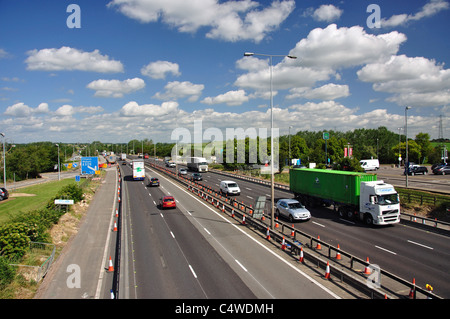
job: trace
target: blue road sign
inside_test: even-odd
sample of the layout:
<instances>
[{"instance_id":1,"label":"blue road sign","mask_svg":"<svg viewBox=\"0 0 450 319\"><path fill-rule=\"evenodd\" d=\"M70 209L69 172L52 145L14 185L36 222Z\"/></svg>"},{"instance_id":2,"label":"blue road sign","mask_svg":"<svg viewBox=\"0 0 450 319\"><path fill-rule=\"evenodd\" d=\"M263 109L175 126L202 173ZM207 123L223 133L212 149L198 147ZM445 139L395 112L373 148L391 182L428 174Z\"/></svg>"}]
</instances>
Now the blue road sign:
<instances>
[{"instance_id":1,"label":"blue road sign","mask_svg":"<svg viewBox=\"0 0 450 319\"><path fill-rule=\"evenodd\" d=\"M75 181L78 182L80 182L80 175L76 175L75 177Z\"/></svg>"},{"instance_id":2,"label":"blue road sign","mask_svg":"<svg viewBox=\"0 0 450 319\"><path fill-rule=\"evenodd\" d=\"M95 174L98 169L98 157L82 157L81 160L81 174L84 175L91 174Z\"/></svg>"}]
</instances>

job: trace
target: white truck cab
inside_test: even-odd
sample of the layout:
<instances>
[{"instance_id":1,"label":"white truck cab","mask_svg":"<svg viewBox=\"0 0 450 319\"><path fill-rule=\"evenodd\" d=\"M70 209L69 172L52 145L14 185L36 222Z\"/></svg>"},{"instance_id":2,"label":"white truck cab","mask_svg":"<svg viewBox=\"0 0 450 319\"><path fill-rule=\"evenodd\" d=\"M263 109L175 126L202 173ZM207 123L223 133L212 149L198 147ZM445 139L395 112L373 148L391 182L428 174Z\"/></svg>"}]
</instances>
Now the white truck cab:
<instances>
[{"instance_id":1,"label":"white truck cab","mask_svg":"<svg viewBox=\"0 0 450 319\"><path fill-rule=\"evenodd\" d=\"M399 195L393 186L385 183L381 180L379 181L361 182L360 191L360 218L368 224L383 225L391 224L400 222L400 208Z\"/></svg>"}]
</instances>

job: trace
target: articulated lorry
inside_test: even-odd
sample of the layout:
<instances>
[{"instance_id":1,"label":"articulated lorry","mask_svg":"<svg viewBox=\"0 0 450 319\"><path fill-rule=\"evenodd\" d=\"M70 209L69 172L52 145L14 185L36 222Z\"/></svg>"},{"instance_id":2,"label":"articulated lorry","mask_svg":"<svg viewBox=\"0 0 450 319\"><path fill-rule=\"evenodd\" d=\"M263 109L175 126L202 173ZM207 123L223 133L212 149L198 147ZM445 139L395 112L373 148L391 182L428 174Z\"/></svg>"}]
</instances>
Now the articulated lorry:
<instances>
[{"instance_id":1,"label":"articulated lorry","mask_svg":"<svg viewBox=\"0 0 450 319\"><path fill-rule=\"evenodd\" d=\"M144 163L143 159L136 159L132 161L133 175L133 179L136 180L144 180L145 178L145 170Z\"/></svg>"},{"instance_id":2,"label":"articulated lorry","mask_svg":"<svg viewBox=\"0 0 450 319\"><path fill-rule=\"evenodd\" d=\"M377 180L377 176L373 174L317 169L296 168L290 169L290 189L294 194L303 204L311 206L318 205L333 206L335 211L338 211L341 217L351 219L356 217L367 224L382 225L399 223L400 219L400 208L399 197L397 192L392 185Z\"/></svg>"},{"instance_id":3,"label":"articulated lorry","mask_svg":"<svg viewBox=\"0 0 450 319\"><path fill-rule=\"evenodd\" d=\"M206 159L202 157L187 157L186 160L188 169L195 171L202 172L207 172L208 170L208 165Z\"/></svg>"}]
</instances>

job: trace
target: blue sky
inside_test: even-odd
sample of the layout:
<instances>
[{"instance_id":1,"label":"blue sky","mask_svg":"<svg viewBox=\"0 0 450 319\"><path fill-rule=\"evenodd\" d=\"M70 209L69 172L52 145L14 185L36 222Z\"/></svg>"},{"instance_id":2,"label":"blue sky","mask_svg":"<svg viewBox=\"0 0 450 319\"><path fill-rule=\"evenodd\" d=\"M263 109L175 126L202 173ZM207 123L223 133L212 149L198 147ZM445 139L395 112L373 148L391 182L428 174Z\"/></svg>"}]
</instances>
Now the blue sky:
<instances>
[{"instance_id":1,"label":"blue sky","mask_svg":"<svg viewBox=\"0 0 450 319\"><path fill-rule=\"evenodd\" d=\"M5 133L9 142L24 143L38 141L69 142L127 142L132 139L148 138L158 142L172 142L171 136L176 128L185 128L193 133L194 120L202 121L203 130L216 127L225 134L226 128L270 128L269 59L263 56L244 57L244 52L279 55L296 55L296 60L273 56L274 126L283 134L300 130L349 130L384 126L395 132L405 124L405 106L413 107L408 111L408 137L424 131L434 138L438 138L439 118L442 114L444 137L449 137L450 63L448 33L450 25L450 3L446 0L372 1L350 0L344 1L290 0L268 1L245 0L233 1L203 0L196 1L174 0L78 0L62 1L0 0L0 131ZM368 10L368 4L377 4L380 15L380 28L374 28L368 24L378 11ZM79 23L80 28L69 28L67 21ZM79 11L67 10L70 4L78 4Z\"/></svg>"}]
</instances>

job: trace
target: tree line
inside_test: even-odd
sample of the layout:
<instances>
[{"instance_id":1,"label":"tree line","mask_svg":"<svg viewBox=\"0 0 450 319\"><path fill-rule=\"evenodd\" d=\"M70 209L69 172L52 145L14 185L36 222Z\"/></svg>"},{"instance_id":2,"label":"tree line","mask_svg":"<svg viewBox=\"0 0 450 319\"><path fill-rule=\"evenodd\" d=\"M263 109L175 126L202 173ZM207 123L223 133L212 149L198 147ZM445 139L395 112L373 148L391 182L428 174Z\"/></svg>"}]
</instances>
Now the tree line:
<instances>
[{"instance_id":1,"label":"tree line","mask_svg":"<svg viewBox=\"0 0 450 319\"><path fill-rule=\"evenodd\" d=\"M316 163L319 167L327 165L333 166L338 169L346 168L358 171L360 159L378 158L381 164L398 164L400 155L403 164L406 157L406 143L404 135L389 131L386 127L380 127L376 129L358 129L351 131L343 132L331 130L327 131L299 131L290 135L283 135L276 141L278 145L280 169L289 163L289 159L300 159L302 165ZM39 177L41 173L57 171L58 155L58 148L54 142L39 142L26 144L6 144L6 175L8 180L19 180ZM175 143L155 143L150 139L138 140L134 139L126 143L104 143L97 141L86 144L59 143L59 155L61 163L72 160L74 155L87 156L96 156L104 151L108 152L133 154L144 153L162 158L171 156ZM450 140L430 141L429 133L420 133L413 137L408 137L408 155L409 161L421 164L431 164L441 162L442 148L439 143L433 146L432 142L448 142ZM250 141L247 137L244 142L245 152L245 163L237 163L237 160L226 163L226 140L220 149L213 149L212 154L221 155L224 160L224 168L233 169L249 165L250 151ZM352 158L345 157L344 148L352 149ZM262 141L267 145L267 155L270 155L270 139ZM257 164L264 164L268 158L261 159L258 154ZM256 138L257 147L259 151L260 138ZM324 132L328 133L328 139L324 140ZM235 148L241 141L233 141ZM1 169L0 176L3 181L3 169ZM235 159L237 158L237 152L233 152ZM203 147L211 143L204 143ZM195 146L191 145L192 151ZM3 157L1 163L3 168Z\"/></svg>"}]
</instances>

